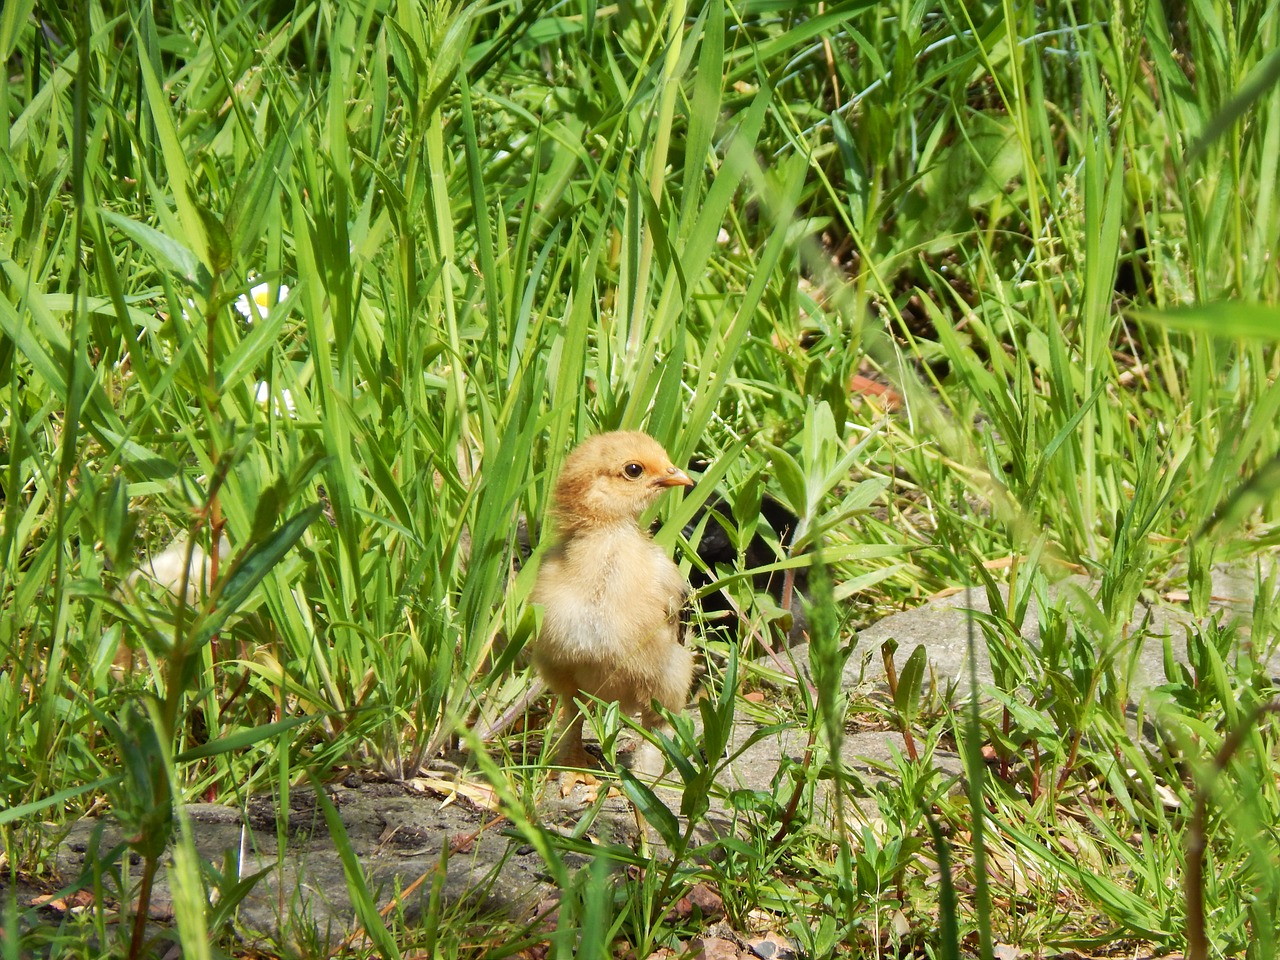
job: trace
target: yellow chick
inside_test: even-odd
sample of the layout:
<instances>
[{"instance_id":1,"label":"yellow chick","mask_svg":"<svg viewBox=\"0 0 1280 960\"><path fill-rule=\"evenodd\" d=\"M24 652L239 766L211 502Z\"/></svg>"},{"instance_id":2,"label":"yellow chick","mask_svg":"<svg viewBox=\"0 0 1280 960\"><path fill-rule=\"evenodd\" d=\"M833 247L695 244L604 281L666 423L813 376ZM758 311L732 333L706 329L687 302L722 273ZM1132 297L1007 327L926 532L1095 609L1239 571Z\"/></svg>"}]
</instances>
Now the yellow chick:
<instances>
[{"instance_id":1,"label":"yellow chick","mask_svg":"<svg viewBox=\"0 0 1280 960\"><path fill-rule=\"evenodd\" d=\"M531 599L543 607L543 620L533 648L533 661L550 688L563 699L566 729L560 762L571 768L590 764L582 745L583 716L573 699L584 693L619 704L622 711L640 716L642 724L651 729L662 725L652 701L674 712L686 706L694 667L690 652L682 646L679 613L689 590L676 565L638 524L639 515L668 488L693 485L693 481L673 464L660 444L642 432L610 432L590 438L569 454L555 486L552 505L558 539L542 561ZM567 796L579 776L567 772L561 776L561 791Z\"/></svg>"}]
</instances>

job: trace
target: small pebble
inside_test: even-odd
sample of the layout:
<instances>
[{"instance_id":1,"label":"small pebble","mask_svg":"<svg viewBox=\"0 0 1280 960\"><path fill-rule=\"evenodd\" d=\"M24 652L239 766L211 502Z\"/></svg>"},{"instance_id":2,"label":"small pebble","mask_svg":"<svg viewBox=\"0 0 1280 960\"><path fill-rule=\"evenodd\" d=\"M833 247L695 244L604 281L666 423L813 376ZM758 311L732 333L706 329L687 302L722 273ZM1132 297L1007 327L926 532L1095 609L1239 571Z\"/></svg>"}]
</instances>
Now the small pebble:
<instances>
[{"instance_id":1,"label":"small pebble","mask_svg":"<svg viewBox=\"0 0 1280 960\"><path fill-rule=\"evenodd\" d=\"M741 955L737 946L732 941L711 937L702 937L694 940L692 944L692 955L703 960L739 960Z\"/></svg>"},{"instance_id":2,"label":"small pebble","mask_svg":"<svg viewBox=\"0 0 1280 960\"><path fill-rule=\"evenodd\" d=\"M795 951L789 942L775 934L771 933L762 938L749 942L748 947L754 955L762 960L792 960L796 955Z\"/></svg>"}]
</instances>

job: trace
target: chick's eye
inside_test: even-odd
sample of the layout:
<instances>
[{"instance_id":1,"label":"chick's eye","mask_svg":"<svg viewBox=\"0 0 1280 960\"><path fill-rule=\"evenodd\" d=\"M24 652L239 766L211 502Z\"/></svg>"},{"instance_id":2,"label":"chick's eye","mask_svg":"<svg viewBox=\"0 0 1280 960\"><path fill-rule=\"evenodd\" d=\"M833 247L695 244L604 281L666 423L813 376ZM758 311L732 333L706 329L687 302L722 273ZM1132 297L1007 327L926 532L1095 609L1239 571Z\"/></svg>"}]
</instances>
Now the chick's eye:
<instances>
[{"instance_id":1,"label":"chick's eye","mask_svg":"<svg viewBox=\"0 0 1280 960\"><path fill-rule=\"evenodd\" d=\"M638 479L643 475L644 471L642 464L635 462L628 462L623 467L623 471L626 477L633 480Z\"/></svg>"}]
</instances>

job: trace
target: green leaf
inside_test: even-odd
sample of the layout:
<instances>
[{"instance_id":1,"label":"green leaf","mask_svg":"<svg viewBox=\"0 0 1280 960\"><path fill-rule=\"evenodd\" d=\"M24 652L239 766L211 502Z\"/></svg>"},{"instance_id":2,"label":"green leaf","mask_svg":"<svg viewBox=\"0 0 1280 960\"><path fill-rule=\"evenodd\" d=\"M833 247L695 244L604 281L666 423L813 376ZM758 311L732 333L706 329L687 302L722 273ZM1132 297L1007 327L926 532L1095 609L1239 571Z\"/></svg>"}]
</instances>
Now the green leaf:
<instances>
[{"instance_id":1,"label":"green leaf","mask_svg":"<svg viewBox=\"0 0 1280 960\"><path fill-rule=\"evenodd\" d=\"M207 242L204 235L202 219L191 199L191 170L181 144L171 110L170 98L156 74L147 44L139 44L137 58L147 102L164 158L164 173L173 194L181 224L194 248L195 258L202 264L207 264ZM145 33L136 20L132 22L135 35L144 37ZM155 24L148 23L153 33Z\"/></svg>"},{"instance_id":2,"label":"green leaf","mask_svg":"<svg viewBox=\"0 0 1280 960\"><path fill-rule=\"evenodd\" d=\"M317 719L312 716L300 715L286 718L260 727L256 727L218 738L183 752L175 757L175 762L184 763L216 755L238 751L263 741L271 739L286 731Z\"/></svg>"},{"instance_id":3,"label":"green leaf","mask_svg":"<svg viewBox=\"0 0 1280 960\"><path fill-rule=\"evenodd\" d=\"M736 696L738 691L738 657L735 649L731 648L719 697L714 701L706 697L698 702L704 728L703 744L709 764L714 766L724 754L732 738Z\"/></svg>"},{"instance_id":4,"label":"green leaf","mask_svg":"<svg viewBox=\"0 0 1280 960\"><path fill-rule=\"evenodd\" d=\"M161 266L177 274L193 286L203 290L207 288L210 279L199 258L190 248L147 225L109 210L98 208L99 215L131 238Z\"/></svg>"},{"instance_id":5,"label":"green leaf","mask_svg":"<svg viewBox=\"0 0 1280 960\"><path fill-rule=\"evenodd\" d=\"M275 132L246 175L241 176L226 216L226 229L235 252L242 258L249 256L261 240L263 228L278 196L280 188L280 169L285 163L286 152L297 117L288 120Z\"/></svg>"},{"instance_id":6,"label":"green leaf","mask_svg":"<svg viewBox=\"0 0 1280 960\"><path fill-rule=\"evenodd\" d=\"M34 9L35 0L9 0L4 5L3 13L0 13L0 62L8 62L16 47L22 26L27 23Z\"/></svg>"},{"instance_id":7,"label":"green leaf","mask_svg":"<svg viewBox=\"0 0 1280 960\"><path fill-rule=\"evenodd\" d=\"M1214 303L1161 311L1132 311L1131 316L1150 324L1165 326L1177 330L1205 333L1217 337L1280 341L1280 306L1233 301L1223 301Z\"/></svg>"},{"instance_id":8,"label":"green leaf","mask_svg":"<svg viewBox=\"0 0 1280 960\"><path fill-rule=\"evenodd\" d=\"M101 492L99 502L99 515L102 519L101 534L104 550L113 564L120 569L126 569L132 561L137 520L130 512L126 485L122 477L115 475L107 488Z\"/></svg>"},{"instance_id":9,"label":"green leaf","mask_svg":"<svg viewBox=\"0 0 1280 960\"><path fill-rule=\"evenodd\" d=\"M938 867L939 885L939 956L944 960L960 960L959 914L958 901L951 866L950 847L937 822L925 808L923 814L933 840Z\"/></svg>"},{"instance_id":10,"label":"green leaf","mask_svg":"<svg viewBox=\"0 0 1280 960\"><path fill-rule=\"evenodd\" d=\"M204 620L196 636L197 644L207 642L220 628L227 618L239 608L268 573L294 545L322 510L321 504L313 504L285 522L270 538L253 548L236 562L233 570L220 591L217 606L211 615Z\"/></svg>"},{"instance_id":11,"label":"green leaf","mask_svg":"<svg viewBox=\"0 0 1280 960\"><path fill-rule=\"evenodd\" d=\"M1186 153L1186 163L1191 166L1204 156L1206 149L1215 141L1227 133L1260 102L1273 93L1280 84L1280 47L1269 51L1254 67L1251 72L1240 84L1238 89L1216 115L1212 118L1200 137Z\"/></svg>"},{"instance_id":12,"label":"green leaf","mask_svg":"<svg viewBox=\"0 0 1280 960\"><path fill-rule=\"evenodd\" d=\"M647 822L651 824L668 847L675 849L680 840L680 829L678 820L668 807L659 799L650 787L641 781L629 770L622 768L619 773L623 790Z\"/></svg>"},{"instance_id":13,"label":"green leaf","mask_svg":"<svg viewBox=\"0 0 1280 960\"><path fill-rule=\"evenodd\" d=\"M1225 531L1233 531L1253 512L1269 502L1280 488L1280 454L1265 463L1252 474L1221 503L1206 526L1206 530L1219 529Z\"/></svg>"},{"instance_id":14,"label":"green leaf","mask_svg":"<svg viewBox=\"0 0 1280 960\"><path fill-rule=\"evenodd\" d=\"M231 238L221 219L212 211L192 197L191 202L200 218L208 244L209 267L214 275L220 275L232 266L233 256Z\"/></svg>"},{"instance_id":15,"label":"green leaf","mask_svg":"<svg viewBox=\"0 0 1280 960\"><path fill-rule=\"evenodd\" d=\"M809 514L808 489L804 473L798 461L783 449L765 441L761 441L761 445L769 454L775 476L787 507L798 517L804 517Z\"/></svg>"},{"instance_id":16,"label":"green leaf","mask_svg":"<svg viewBox=\"0 0 1280 960\"><path fill-rule=\"evenodd\" d=\"M1109 381L1100 379L1092 393L1075 411L1069 419L1045 447L1039 459L1030 486L1031 493L1038 491L1046 470L1056 453L1076 429L1085 416L1097 401L1105 388L1109 385Z\"/></svg>"},{"instance_id":17,"label":"green leaf","mask_svg":"<svg viewBox=\"0 0 1280 960\"><path fill-rule=\"evenodd\" d=\"M130 846L145 859L154 860L163 853L173 830L173 801L165 757L155 716L140 707L137 701L128 701L119 722L109 721L105 724L115 743L124 777L109 789L113 812Z\"/></svg>"}]
</instances>

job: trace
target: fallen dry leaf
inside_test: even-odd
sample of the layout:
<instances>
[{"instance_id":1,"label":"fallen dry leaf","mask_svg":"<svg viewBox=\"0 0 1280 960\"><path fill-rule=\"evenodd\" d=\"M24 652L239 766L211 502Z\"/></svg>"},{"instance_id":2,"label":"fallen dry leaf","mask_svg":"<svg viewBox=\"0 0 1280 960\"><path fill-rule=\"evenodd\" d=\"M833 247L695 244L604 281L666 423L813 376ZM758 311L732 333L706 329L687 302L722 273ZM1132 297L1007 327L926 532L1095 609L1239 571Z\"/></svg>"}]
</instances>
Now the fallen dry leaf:
<instances>
[{"instance_id":1,"label":"fallen dry leaf","mask_svg":"<svg viewBox=\"0 0 1280 960\"><path fill-rule=\"evenodd\" d=\"M911 930L910 922L901 910L895 910L892 915L891 922L894 934L899 938L904 938L910 934Z\"/></svg>"},{"instance_id":2,"label":"fallen dry leaf","mask_svg":"<svg viewBox=\"0 0 1280 960\"><path fill-rule=\"evenodd\" d=\"M460 795L474 804L496 812L500 812L500 804L493 789L487 785L458 780L454 781L432 776L419 776L405 782L412 788L421 791L443 796L445 805L450 803Z\"/></svg>"},{"instance_id":3,"label":"fallen dry leaf","mask_svg":"<svg viewBox=\"0 0 1280 960\"><path fill-rule=\"evenodd\" d=\"M902 403L901 395L888 386L877 382L860 374L856 374L848 381L848 388L850 392L856 395L879 400L886 410L896 410Z\"/></svg>"},{"instance_id":4,"label":"fallen dry leaf","mask_svg":"<svg viewBox=\"0 0 1280 960\"><path fill-rule=\"evenodd\" d=\"M65 897L56 897L52 894L36 896L30 900L29 905L37 908L41 907L62 913L79 908L85 908L91 906L94 901L92 891L80 889Z\"/></svg>"}]
</instances>

